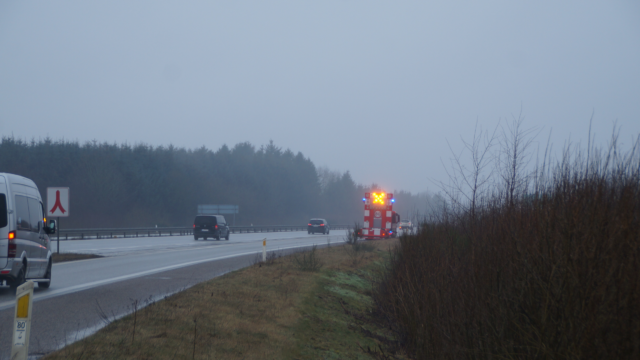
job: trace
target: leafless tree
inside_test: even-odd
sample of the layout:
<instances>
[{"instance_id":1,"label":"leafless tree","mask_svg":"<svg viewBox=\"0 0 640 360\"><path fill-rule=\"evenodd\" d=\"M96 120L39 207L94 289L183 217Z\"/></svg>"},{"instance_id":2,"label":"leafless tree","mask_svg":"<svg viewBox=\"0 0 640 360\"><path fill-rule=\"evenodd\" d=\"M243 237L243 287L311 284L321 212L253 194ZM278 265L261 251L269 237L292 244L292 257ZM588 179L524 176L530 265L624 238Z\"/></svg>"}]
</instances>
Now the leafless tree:
<instances>
[{"instance_id":1,"label":"leafless tree","mask_svg":"<svg viewBox=\"0 0 640 360\"><path fill-rule=\"evenodd\" d=\"M524 128L524 118L521 111L517 118L514 116L511 122L507 122L505 126L500 126L501 130L501 135L499 139L499 150L497 156L496 167L502 183L502 188L505 193L506 200L508 204L513 205L516 198L526 193L531 175L525 171L532 159L531 147L538 134L537 128Z\"/></svg>"},{"instance_id":2,"label":"leafless tree","mask_svg":"<svg viewBox=\"0 0 640 360\"><path fill-rule=\"evenodd\" d=\"M473 137L470 141L462 138L464 148L460 153L456 154L448 143L452 156L449 169L443 162L444 167L449 179L449 183L440 182L438 185L441 189L448 197L453 206L458 209L469 210L472 217L475 217L479 200L490 183L493 176L493 156L491 150L496 141L497 125L491 134L487 131L483 131L476 120ZM467 154L470 158L470 165L466 159Z\"/></svg>"}]
</instances>

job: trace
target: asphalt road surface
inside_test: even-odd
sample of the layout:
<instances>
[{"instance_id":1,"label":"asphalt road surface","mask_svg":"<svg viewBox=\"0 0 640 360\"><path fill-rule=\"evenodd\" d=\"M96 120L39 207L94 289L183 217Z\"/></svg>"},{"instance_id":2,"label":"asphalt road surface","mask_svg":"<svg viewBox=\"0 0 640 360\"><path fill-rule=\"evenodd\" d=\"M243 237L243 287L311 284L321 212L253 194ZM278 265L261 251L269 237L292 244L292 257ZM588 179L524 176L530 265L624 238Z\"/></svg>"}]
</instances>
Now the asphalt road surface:
<instances>
[{"instance_id":1,"label":"asphalt road surface","mask_svg":"<svg viewBox=\"0 0 640 360\"><path fill-rule=\"evenodd\" d=\"M305 231L293 232L232 234L230 240L194 240L192 236L178 236L60 241L60 252L90 253L105 256L101 258L53 264L51 288L44 289L35 288L34 294L29 356L35 358L92 334L105 325L104 317L115 319L132 312L134 302L144 305L207 280L250 265L261 258L263 238L267 238L267 251L275 251L285 254L302 250L315 244L319 246L342 243L347 234L345 230L334 230L328 235L308 235ZM8 287L0 287L0 360L8 359L10 354L14 315L15 297ZM54 251L57 245L53 242Z\"/></svg>"}]
</instances>

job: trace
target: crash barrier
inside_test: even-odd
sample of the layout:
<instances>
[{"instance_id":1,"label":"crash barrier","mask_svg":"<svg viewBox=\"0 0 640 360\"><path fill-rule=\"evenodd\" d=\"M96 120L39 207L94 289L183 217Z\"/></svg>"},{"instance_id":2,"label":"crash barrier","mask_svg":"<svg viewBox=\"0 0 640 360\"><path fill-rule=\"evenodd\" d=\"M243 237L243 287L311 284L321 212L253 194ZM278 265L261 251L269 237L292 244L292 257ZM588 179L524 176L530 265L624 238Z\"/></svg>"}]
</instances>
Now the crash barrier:
<instances>
[{"instance_id":1,"label":"crash barrier","mask_svg":"<svg viewBox=\"0 0 640 360\"><path fill-rule=\"evenodd\" d=\"M60 239L68 240L91 239L120 238L153 237L166 236L178 236L193 235L193 227L142 227L140 228L107 228L85 229L59 229L59 233ZM268 226L229 226L231 233L253 233L274 232L303 231L307 230L307 225L294 226L280 225L272 225ZM348 225L331 225L330 230L344 230L353 227ZM52 241L57 238L57 234L51 236Z\"/></svg>"}]
</instances>

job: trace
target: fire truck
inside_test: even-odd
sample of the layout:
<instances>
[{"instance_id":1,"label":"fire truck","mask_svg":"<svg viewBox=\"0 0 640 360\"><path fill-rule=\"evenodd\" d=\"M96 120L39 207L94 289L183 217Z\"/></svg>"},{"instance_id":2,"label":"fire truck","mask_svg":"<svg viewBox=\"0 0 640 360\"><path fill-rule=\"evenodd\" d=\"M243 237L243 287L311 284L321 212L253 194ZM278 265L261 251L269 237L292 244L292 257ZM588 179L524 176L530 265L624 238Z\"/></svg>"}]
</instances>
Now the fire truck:
<instances>
[{"instance_id":1,"label":"fire truck","mask_svg":"<svg viewBox=\"0 0 640 360\"><path fill-rule=\"evenodd\" d=\"M358 236L367 239L376 239L393 237L396 232L397 225L400 220L400 216L393 209L393 205L395 201L393 194L379 191L375 192L366 192L363 199L364 207L364 221L362 230Z\"/></svg>"}]
</instances>

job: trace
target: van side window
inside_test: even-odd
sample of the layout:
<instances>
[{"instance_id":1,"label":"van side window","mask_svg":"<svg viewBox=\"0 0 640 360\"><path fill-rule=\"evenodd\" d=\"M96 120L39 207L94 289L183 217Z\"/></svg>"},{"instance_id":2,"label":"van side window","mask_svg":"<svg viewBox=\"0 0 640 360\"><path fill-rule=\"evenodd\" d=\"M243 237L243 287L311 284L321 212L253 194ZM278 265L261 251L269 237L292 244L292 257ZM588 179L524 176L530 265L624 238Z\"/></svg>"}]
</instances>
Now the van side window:
<instances>
[{"instance_id":1,"label":"van side window","mask_svg":"<svg viewBox=\"0 0 640 360\"><path fill-rule=\"evenodd\" d=\"M30 231L31 229L30 217L29 213L28 200L25 196L15 195L16 219L16 225L18 230L23 230Z\"/></svg>"},{"instance_id":2,"label":"van side window","mask_svg":"<svg viewBox=\"0 0 640 360\"><path fill-rule=\"evenodd\" d=\"M43 220L42 206L38 200L32 198L28 198L29 211L30 215L31 230L38 233L38 222Z\"/></svg>"},{"instance_id":3,"label":"van side window","mask_svg":"<svg viewBox=\"0 0 640 360\"><path fill-rule=\"evenodd\" d=\"M8 224L8 217L7 206L6 195L4 194L0 194L0 228L6 227Z\"/></svg>"}]
</instances>

